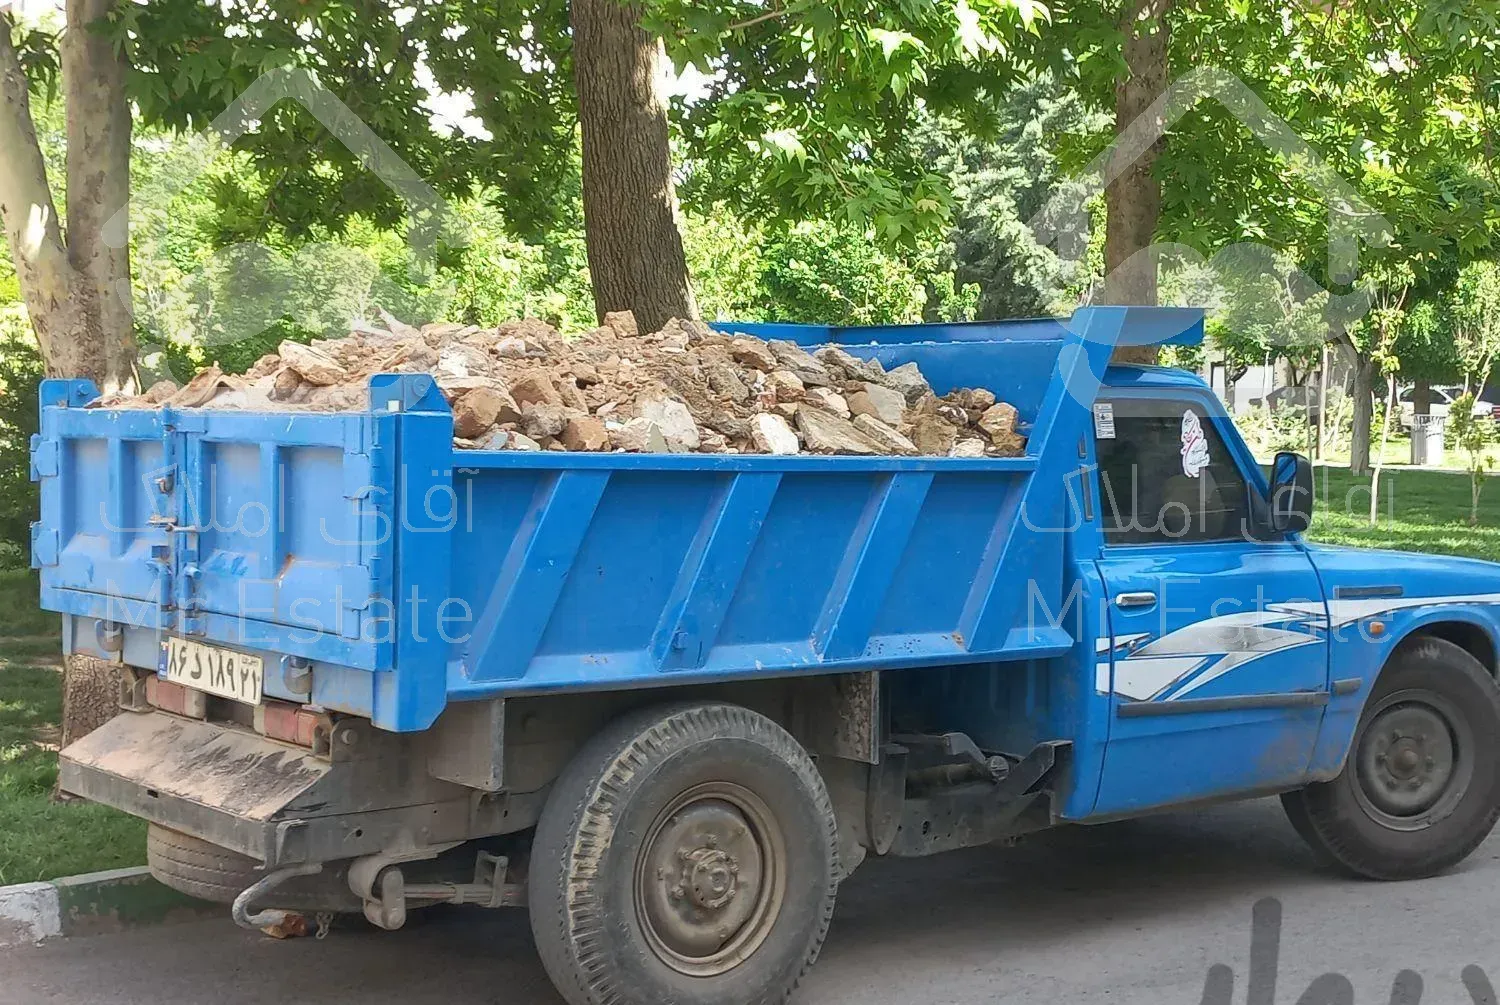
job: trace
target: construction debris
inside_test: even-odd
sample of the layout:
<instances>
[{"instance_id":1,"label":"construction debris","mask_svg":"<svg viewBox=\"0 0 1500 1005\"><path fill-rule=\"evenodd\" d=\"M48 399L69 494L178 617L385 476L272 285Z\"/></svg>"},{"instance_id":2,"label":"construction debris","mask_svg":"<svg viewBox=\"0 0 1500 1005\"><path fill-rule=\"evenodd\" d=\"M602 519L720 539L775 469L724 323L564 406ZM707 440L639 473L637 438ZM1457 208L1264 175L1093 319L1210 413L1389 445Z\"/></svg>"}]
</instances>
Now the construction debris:
<instances>
[{"instance_id":1,"label":"construction debris","mask_svg":"<svg viewBox=\"0 0 1500 1005\"><path fill-rule=\"evenodd\" d=\"M601 327L567 338L539 319L516 320L492 329L446 322L414 328L381 311L384 328L360 325L346 338L300 343L287 341L238 377L209 365L183 387L162 380L137 397L105 396L91 407L338 411L368 408L367 379L376 372L430 373L453 409L455 445L462 449L796 454L921 455L977 458L1020 455L1025 447L1015 408L981 388L966 388L938 397L914 362L891 369L832 345L810 352L792 342L720 334L701 322L673 320L657 333L641 333L630 311L608 313Z\"/></svg>"}]
</instances>

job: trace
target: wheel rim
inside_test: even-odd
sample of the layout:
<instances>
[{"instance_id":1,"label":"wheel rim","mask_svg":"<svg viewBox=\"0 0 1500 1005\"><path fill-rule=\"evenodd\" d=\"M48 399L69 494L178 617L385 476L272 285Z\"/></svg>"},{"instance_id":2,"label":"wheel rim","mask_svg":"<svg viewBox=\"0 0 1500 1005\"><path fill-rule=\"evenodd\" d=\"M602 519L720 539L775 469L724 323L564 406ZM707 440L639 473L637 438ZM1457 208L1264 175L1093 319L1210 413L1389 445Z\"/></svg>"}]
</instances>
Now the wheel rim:
<instances>
[{"instance_id":1,"label":"wheel rim","mask_svg":"<svg viewBox=\"0 0 1500 1005\"><path fill-rule=\"evenodd\" d=\"M1360 735L1356 751L1355 793L1361 806L1370 817L1390 829L1410 831L1421 830L1448 816L1463 798L1472 775L1472 740L1467 721L1447 699L1427 691L1403 691L1386 696L1372 711Z\"/></svg>"},{"instance_id":2,"label":"wheel rim","mask_svg":"<svg viewBox=\"0 0 1500 1005\"><path fill-rule=\"evenodd\" d=\"M635 864L636 914L648 944L660 960L683 974L706 977L724 973L744 961L762 944L778 916L785 888L785 845L765 803L748 790L728 782L712 782L693 787L676 798L654 821Z\"/></svg>"}]
</instances>

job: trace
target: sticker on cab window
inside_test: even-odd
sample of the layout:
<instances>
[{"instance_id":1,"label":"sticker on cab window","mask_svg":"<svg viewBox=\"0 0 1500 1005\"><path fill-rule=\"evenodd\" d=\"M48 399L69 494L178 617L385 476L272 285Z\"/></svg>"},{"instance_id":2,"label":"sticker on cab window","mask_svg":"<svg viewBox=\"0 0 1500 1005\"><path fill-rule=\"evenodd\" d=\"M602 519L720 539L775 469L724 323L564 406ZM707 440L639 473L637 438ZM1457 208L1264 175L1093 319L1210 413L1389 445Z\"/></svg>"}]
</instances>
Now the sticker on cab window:
<instances>
[{"instance_id":1,"label":"sticker on cab window","mask_svg":"<svg viewBox=\"0 0 1500 1005\"><path fill-rule=\"evenodd\" d=\"M1114 439L1116 435L1112 406L1112 402L1096 402L1093 407L1094 423L1096 439Z\"/></svg>"},{"instance_id":2,"label":"sticker on cab window","mask_svg":"<svg viewBox=\"0 0 1500 1005\"><path fill-rule=\"evenodd\" d=\"M1210 462L1208 446L1199 418L1193 411L1189 410L1183 413L1181 425L1181 451L1183 471L1189 478L1197 478Z\"/></svg>"}]
</instances>

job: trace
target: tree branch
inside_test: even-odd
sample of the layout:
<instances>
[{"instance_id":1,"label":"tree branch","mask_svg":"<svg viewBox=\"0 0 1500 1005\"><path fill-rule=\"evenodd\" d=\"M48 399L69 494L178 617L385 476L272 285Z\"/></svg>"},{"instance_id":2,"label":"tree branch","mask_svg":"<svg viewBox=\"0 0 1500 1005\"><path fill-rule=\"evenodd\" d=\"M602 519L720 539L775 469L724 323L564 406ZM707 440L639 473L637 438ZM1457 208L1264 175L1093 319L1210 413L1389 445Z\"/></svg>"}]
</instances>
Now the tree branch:
<instances>
[{"instance_id":1,"label":"tree branch","mask_svg":"<svg viewBox=\"0 0 1500 1005\"><path fill-rule=\"evenodd\" d=\"M728 32L741 31L762 23L786 16L789 12L785 9L776 9L742 21L729 24L725 30Z\"/></svg>"}]
</instances>

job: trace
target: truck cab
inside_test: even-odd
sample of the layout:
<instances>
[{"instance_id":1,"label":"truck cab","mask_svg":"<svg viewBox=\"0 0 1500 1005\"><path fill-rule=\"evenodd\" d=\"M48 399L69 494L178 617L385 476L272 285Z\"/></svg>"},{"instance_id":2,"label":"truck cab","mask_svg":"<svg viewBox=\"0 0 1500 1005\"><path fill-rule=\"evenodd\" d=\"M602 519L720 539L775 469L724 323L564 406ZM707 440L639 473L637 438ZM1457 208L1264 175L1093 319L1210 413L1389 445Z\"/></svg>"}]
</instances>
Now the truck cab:
<instances>
[{"instance_id":1,"label":"truck cab","mask_svg":"<svg viewBox=\"0 0 1500 1005\"><path fill-rule=\"evenodd\" d=\"M1113 368L1093 407L1098 519L1079 528L1078 554L1086 554L1108 622L1099 639L1101 689L1109 693L1112 713L1107 753L1092 814L1114 814L1234 792L1275 791L1306 781L1331 692L1332 645L1319 576L1297 525L1279 529L1273 524L1269 485L1212 391L1184 372L1158 369ZM1283 463L1292 471L1302 462L1289 456Z\"/></svg>"},{"instance_id":2,"label":"truck cab","mask_svg":"<svg viewBox=\"0 0 1500 1005\"><path fill-rule=\"evenodd\" d=\"M1280 791L1335 778L1343 770L1361 709L1367 707L1381 672L1399 650L1438 649L1494 672L1500 567L1463 559L1316 545L1303 539L1316 489L1304 458L1282 453L1271 469L1280 482L1270 486L1218 399L1196 376L1162 368L1111 368L1096 403L1094 438L1099 514L1096 530L1081 524L1079 553L1095 556L1080 577L1096 586L1108 623L1099 651L1107 656L1112 722L1093 816L1137 812L1150 806L1214 798L1231 788L1241 795ZM1390 806L1417 806L1440 789L1455 751L1452 733L1411 710L1391 716L1390 728L1365 739L1399 749L1364 750L1377 804L1388 781L1398 782ZM1397 778L1385 765L1421 764ZM1276 492L1296 512L1278 511ZM1104 688L1105 661L1096 667Z\"/></svg>"},{"instance_id":3,"label":"truck cab","mask_svg":"<svg viewBox=\"0 0 1500 1005\"><path fill-rule=\"evenodd\" d=\"M1084 308L1070 318L887 327L722 325L724 333L780 340L889 368L916 363L938 393L981 385L1018 409L1026 455L996 458L454 452L450 407L425 374L375 375L364 414L268 414L86 407L98 393L83 382L44 382L32 473L43 483L33 550L45 607L63 613L65 647L120 666L123 714L61 752L62 788L148 818L151 868L169 886L226 903L243 926L273 925L288 912L357 912L388 930L430 904L527 905L542 961L569 1005L661 1001L780 1002L818 955L840 882L868 855L914 856L1214 801L1279 794L1296 829L1330 865L1355 876L1402 880L1440 873L1468 856L1500 817L1500 566L1471 560L1326 547L1305 540L1319 492L1308 460L1286 452L1264 471L1207 385L1183 370L1107 365L1117 345L1196 344L1204 335L1200 311Z\"/></svg>"}]
</instances>

